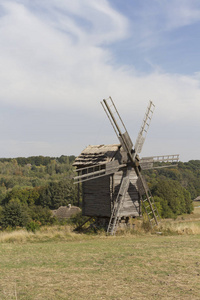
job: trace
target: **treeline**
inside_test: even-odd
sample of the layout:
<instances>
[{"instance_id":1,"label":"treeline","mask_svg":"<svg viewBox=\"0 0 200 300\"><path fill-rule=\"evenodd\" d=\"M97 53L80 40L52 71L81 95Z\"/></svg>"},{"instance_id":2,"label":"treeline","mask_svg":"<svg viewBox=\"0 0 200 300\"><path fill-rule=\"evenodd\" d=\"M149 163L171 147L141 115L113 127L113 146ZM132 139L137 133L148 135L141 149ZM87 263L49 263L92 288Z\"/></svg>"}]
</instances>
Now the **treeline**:
<instances>
[{"instance_id":1,"label":"treeline","mask_svg":"<svg viewBox=\"0 0 200 300\"><path fill-rule=\"evenodd\" d=\"M11 190L6 193L5 197L1 200L0 219L0 224L2 228L6 228L10 226L13 228L18 226L21 227L32 225L39 225L52 224L59 221L52 217L51 210L57 209L61 206L65 206L69 204L75 205L79 205L77 197L77 186L74 185L72 179L69 180L64 180L56 182L56 181L48 183L47 185L39 187L15 187Z\"/></svg>"},{"instance_id":2,"label":"treeline","mask_svg":"<svg viewBox=\"0 0 200 300\"><path fill-rule=\"evenodd\" d=\"M0 195L10 189L16 186L26 186L33 187L45 185L47 183L56 180L61 180L65 177L68 178L72 178L74 173L74 169L72 164L76 156L62 156L58 158L45 157L41 156L33 156L35 157L23 158L19 157L14 159L0 159Z\"/></svg>"},{"instance_id":3,"label":"treeline","mask_svg":"<svg viewBox=\"0 0 200 300\"><path fill-rule=\"evenodd\" d=\"M75 156L73 155L69 156L65 156L63 155L59 157L40 156L32 156L27 158L23 157L18 157L14 159L10 158L0 158L0 162L13 162L15 159L19 165L23 166L29 164L37 166L44 165L42 166L46 166L52 161L56 161L60 163L64 163L68 162L70 164L74 162Z\"/></svg>"},{"instance_id":4,"label":"treeline","mask_svg":"<svg viewBox=\"0 0 200 300\"><path fill-rule=\"evenodd\" d=\"M147 180L152 193L159 209L161 216L165 218L174 217L186 213L191 213L193 209L193 205L192 202L196 197L200 195L200 160L192 160L185 163L179 161L178 166L174 167L166 168L159 168L146 171L144 173Z\"/></svg>"},{"instance_id":5,"label":"treeline","mask_svg":"<svg viewBox=\"0 0 200 300\"><path fill-rule=\"evenodd\" d=\"M60 157L51 157L35 156L27 158L21 157L13 159L7 158L0 159L0 228L23 226L32 226L50 224L58 221L52 217L51 210L56 209L60 206L69 204L81 206L81 199L78 199L78 194L77 185L74 185L73 178L75 171L72 165L76 156L62 156ZM200 161L193 160L186 163L179 162L177 167L152 169L144 172L146 178L157 205L160 215L165 218L172 217L186 213L191 213L193 209L192 200L200 195Z\"/></svg>"},{"instance_id":6,"label":"treeline","mask_svg":"<svg viewBox=\"0 0 200 300\"><path fill-rule=\"evenodd\" d=\"M26 158L21 157L14 159L0 159L0 227L3 228L21 226L19 227L30 226L34 227L38 225L52 224L57 221L52 215L51 210L56 209L61 206L65 206L69 204L75 205L79 205L77 186L73 184L74 169L72 165L75 158L75 156L62 156L57 158L38 156Z\"/></svg>"}]
</instances>

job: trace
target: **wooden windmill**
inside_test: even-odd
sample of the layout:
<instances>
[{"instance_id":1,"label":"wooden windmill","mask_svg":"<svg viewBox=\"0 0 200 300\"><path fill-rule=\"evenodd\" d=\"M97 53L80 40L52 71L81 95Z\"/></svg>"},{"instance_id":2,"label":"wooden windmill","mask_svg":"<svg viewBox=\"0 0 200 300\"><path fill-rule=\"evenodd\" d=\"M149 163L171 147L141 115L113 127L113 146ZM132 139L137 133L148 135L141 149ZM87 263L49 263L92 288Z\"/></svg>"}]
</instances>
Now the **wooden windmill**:
<instances>
[{"instance_id":1,"label":"wooden windmill","mask_svg":"<svg viewBox=\"0 0 200 300\"><path fill-rule=\"evenodd\" d=\"M153 198L144 177L141 173L141 169L148 169L153 168L155 162L170 162L174 163L178 161L179 155L156 156L139 159L138 153L141 152L152 117L155 106L152 101L150 101L140 130L134 147L126 128L111 97L106 100L104 99L101 103L110 121L119 140L120 144L89 146L76 158L74 165L78 174L74 179L77 183L82 182L83 199L82 210L83 215L91 217L103 218L109 220L107 229L107 233L113 235L116 231L119 223L122 218L141 216L141 206L142 204L152 226L158 224L159 215Z\"/></svg>"}]
</instances>

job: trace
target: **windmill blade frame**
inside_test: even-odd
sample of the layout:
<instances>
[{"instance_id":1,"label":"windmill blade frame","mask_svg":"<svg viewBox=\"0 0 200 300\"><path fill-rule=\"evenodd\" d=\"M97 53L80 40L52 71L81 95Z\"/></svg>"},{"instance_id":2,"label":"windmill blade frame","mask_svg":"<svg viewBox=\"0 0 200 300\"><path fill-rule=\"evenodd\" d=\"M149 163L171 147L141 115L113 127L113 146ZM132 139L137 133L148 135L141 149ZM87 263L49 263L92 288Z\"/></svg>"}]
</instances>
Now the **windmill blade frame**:
<instances>
[{"instance_id":1,"label":"windmill blade frame","mask_svg":"<svg viewBox=\"0 0 200 300\"><path fill-rule=\"evenodd\" d=\"M126 151L131 161L132 159L132 153L131 153L133 145L132 141L130 137L123 121L111 97L110 97L106 100L107 99L103 99L103 101L101 103L107 115L120 142L124 150L125 151ZM111 102L110 106L108 102L109 101ZM118 121L117 123L117 119L118 117ZM121 128L120 126L121 124Z\"/></svg>"},{"instance_id":2,"label":"windmill blade frame","mask_svg":"<svg viewBox=\"0 0 200 300\"><path fill-rule=\"evenodd\" d=\"M81 183L90 180L96 179L100 177L111 175L120 170L124 168L128 165L124 164L118 164L120 163L116 160L105 163L103 163L90 166L83 168L78 169L78 176L75 176L74 179L74 183Z\"/></svg>"},{"instance_id":3,"label":"windmill blade frame","mask_svg":"<svg viewBox=\"0 0 200 300\"><path fill-rule=\"evenodd\" d=\"M102 105L106 113L123 148L126 152L129 159L131 163L131 165L134 169L140 181L142 186L141 190L144 190L143 196L144 194L146 199L144 201L141 195L142 204L148 201L148 206L150 207L150 211L147 215L152 214L154 217L149 219L150 223L153 219L155 222L158 226L157 216L158 218L158 213L153 198L147 185L145 180L140 173L139 160L137 156L137 152L141 152L152 117L154 110L155 106L152 101L150 101L146 111L144 119L136 141L136 145L134 151L132 148L133 144L127 131L125 126L113 101L111 97L109 97L111 104L110 106L107 100L103 99ZM123 203L125 195L128 190L127 185L125 190L124 186L127 179L126 179L130 171L127 168L127 175L122 177L121 185L120 188L119 193L116 200L116 207L114 207L110 220L107 232L114 233L116 226L119 221L119 215L118 217L119 210ZM118 124L114 115L116 114L125 132L123 133ZM121 195L123 190L123 196Z\"/></svg>"},{"instance_id":4,"label":"windmill blade frame","mask_svg":"<svg viewBox=\"0 0 200 300\"><path fill-rule=\"evenodd\" d=\"M160 219L161 219L159 214L153 197L148 187L146 180L143 175L139 172L138 180L137 183L138 189L140 196L140 198L144 208L150 224L152 228L155 225L158 225ZM153 223L154 221L154 224Z\"/></svg>"},{"instance_id":5,"label":"windmill blade frame","mask_svg":"<svg viewBox=\"0 0 200 300\"><path fill-rule=\"evenodd\" d=\"M142 169L142 170L155 169L159 168L172 167L177 166L177 164L179 161L179 154L174 154L172 155L164 155L158 156L144 157L140 159L140 165ZM153 165L157 163L173 163L170 165L155 166Z\"/></svg>"},{"instance_id":6,"label":"windmill blade frame","mask_svg":"<svg viewBox=\"0 0 200 300\"><path fill-rule=\"evenodd\" d=\"M143 146L150 124L152 117L154 112L155 106L152 101L149 101L149 105L148 106L143 120L142 125L138 134L135 145L135 152L137 153L141 153Z\"/></svg>"}]
</instances>

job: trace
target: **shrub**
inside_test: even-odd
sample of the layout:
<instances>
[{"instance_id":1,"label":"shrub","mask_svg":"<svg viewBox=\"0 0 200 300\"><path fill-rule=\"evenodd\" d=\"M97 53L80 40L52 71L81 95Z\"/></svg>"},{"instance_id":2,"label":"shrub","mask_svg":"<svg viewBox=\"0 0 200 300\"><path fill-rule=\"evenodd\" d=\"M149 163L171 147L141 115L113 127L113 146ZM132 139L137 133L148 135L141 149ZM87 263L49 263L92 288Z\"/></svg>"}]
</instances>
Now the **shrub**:
<instances>
[{"instance_id":1,"label":"shrub","mask_svg":"<svg viewBox=\"0 0 200 300\"><path fill-rule=\"evenodd\" d=\"M26 230L29 231L33 232L33 233L37 232L35 231L40 229L40 225L39 222L32 221L26 224Z\"/></svg>"}]
</instances>

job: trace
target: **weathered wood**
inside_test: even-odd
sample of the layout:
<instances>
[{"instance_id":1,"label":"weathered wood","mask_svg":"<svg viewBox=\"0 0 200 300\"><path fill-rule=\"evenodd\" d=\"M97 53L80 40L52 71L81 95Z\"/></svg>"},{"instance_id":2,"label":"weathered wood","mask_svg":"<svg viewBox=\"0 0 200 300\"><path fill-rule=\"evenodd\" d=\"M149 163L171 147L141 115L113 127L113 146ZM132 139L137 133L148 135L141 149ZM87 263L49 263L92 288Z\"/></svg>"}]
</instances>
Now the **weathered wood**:
<instances>
[{"instance_id":1,"label":"weathered wood","mask_svg":"<svg viewBox=\"0 0 200 300\"><path fill-rule=\"evenodd\" d=\"M136 186L137 176L133 168L129 178L130 180L128 191L126 194L123 206L121 209L120 214L120 216L128 217L131 216L138 216L141 214L140 203L140 197ZM120 171L114 174L114 188L115 186L114 195L114 199L115 199L118 193L120 185L120 183L122 175L122 171Z\"/></svg>"},{"instance_id":2,"label":"weathered wood","mask_svg":"<svg viewBox=\"0 0 200 300\"><path fill-rule=\"evenodd\" d=\"M78 168L83 168L89 166L95 165L101 163L105 163L111 161L115 155L118 150L120 146L119 144L115 144L111 145L91 145L89 146L85 149L82 152L75 160L74 164L72 164Z\"/></svg>"},{"instance_id":3,"label":"weathered wood","mask_svg":"<svg viewBox=\"0 0 200 300\"><path fill-rule=\"evenodd\" d=\"M106 176L100 178L89 181L83 183L83 215L90 216L106 217L110 217L111 213L111 199L110 180L110 176Z\"/></svg>"},{"instance_id":4,"label":"weathered wood","mask_svg":"<svg viewBox=\"0 0 200 300\"><path fill-rule=\"evenodd\" d=\"M178 163L179 159L179 154L175 154L177 155L164 155L160 156L144 157L140 160L140 165L143 170L155 168L160 168L154 166L154 163L158 162L169 163L173 163L173 165L166 165L166 167L170 167L175 166L174 163ZM165 165L164 166L160 166L161 168L165 167Z\"/></svg>"},{"instance_id":5,"label":"weathered wood","mask_svg":"<svg viewBox=\"0 0 200 300\"><path fill-rule=\"evenodd\" d=\"M113 173L115 174L110 174L103 177L99 177L91 180L82 182L83 200L82 209L83 215L87 216L102 217L110 217L114 202L116 199L120 186L123 171L122 170L118 171ZM88 146L76 160L74 165L77 167L77 171L82 169L82 175L87 172L93 170L93 168L96 168L95 163L98 159L98 164L105 166L105 157L107 157L106 164L106 168L105 168L107 172L113 172L112 170L120 164L120 166L125 166L124 164L127 160L127 155L119 145L100 145L98 146ZM120 215L124 217L134 216L138 216L141 214L140 209L140 204L138 192L136 185L137 176L133 168L130 175L130 182L129 186L128 191L125 196L123 207L121 208ZM91 168L87 169L89 165Z\"/></svg>"}]
</instances>

